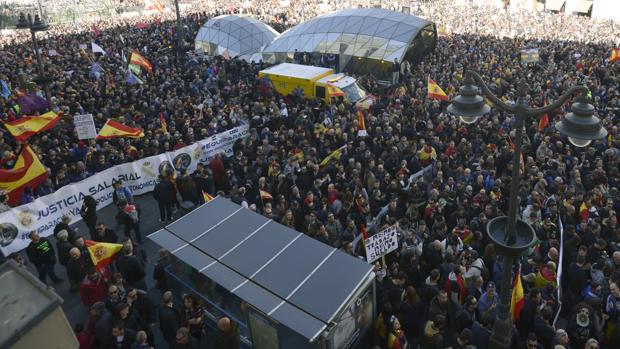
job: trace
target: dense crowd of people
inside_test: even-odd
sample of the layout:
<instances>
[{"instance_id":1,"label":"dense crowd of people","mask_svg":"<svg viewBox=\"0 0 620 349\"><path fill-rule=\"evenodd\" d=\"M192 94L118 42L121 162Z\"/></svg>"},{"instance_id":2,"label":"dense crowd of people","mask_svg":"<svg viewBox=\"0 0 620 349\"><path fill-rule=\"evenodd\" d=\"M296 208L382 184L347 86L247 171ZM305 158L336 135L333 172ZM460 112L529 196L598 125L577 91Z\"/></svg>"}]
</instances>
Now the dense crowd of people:
<instances>
[{"instance_id":1,"label":"dense crowd of people","mask_svg":"<svg viewBox=\"0 0 620 349\"><path fill-rule=\"evenodd\" d=\"M266 64L188 55L179 61L174 58L175 25L170 14L148 18L149 27L138 30L134 24L145 19L113 19L95 22L96 29L63 25L39 36L44 50L56 49L58 56L44 56L45 72L51 76L51 109L67 115L54 129L31 138L31 146L50 170L50 179L31 195L41 196L114 165L179 148L247 121L252 129L248 139L236 142L232 158L217 157L193 173L177 173L174 182L163 176L155 190L163 222L170 221L183 202L203 203L202 192L223 196L361 259L365 252L354 239L387 206L377 228L398 224L402 246L376 265L378 317L375 322L373 342L382 348L486 348L498 312L502 278L502 257L488 239L486 222L507 212L512 163L513 116L494 110L474 124L467 125L445 111L448 103L426 98L426 79L430 76L453 98L462 82L465 69L477 69L502 101L515 101L518 81L529 81L527 104L540 107L556 99L571 86L583 84L591 90L591 102L611 137L577 149L553 127L570 108L570 102L552 113L549 125L541 129L537 119L526 123L519 205L521 217L535 228L537 241L519 261L526 301L514 328L513 348L620 348L620 231L617 214L620 204L620 154L618 130L620 118L620 64L608 61L611 48L618 44L619 23L540 13L511 13L495 8L438 1L421 5L421 15L437 23L440 34L435 51L416 65L402 65L397 86L385 87L369 75L359 79L376 100L364 116L369 137L357 137L357 109L342 100L331 104L265 91L255 76ZM158 286L163 292L159 308L146 295L144 260L138 243L141 239L139 210L130 191L118 182L114 200L126 239L113 274L92 269L82 237L64 221L54 230L57 243L33 233L27 255L43 280L60 281L53 268L57 261L66 268L70 284L90 310L89 322L76 330L85 348L146 348L153 345L155 322L172 348L199 348L205 319L199 299L187 294L180 309L175 305L160 268L156 274ZM145 130L145 138L82 142L75 137L70 115L91 112L99 128L110 116ZM28 44L16 34L0 38L0 78L14 86L36 71ZM340 5L304 1L284 6L275 1L270 9L257 4L239 8L283 29ZM136 48L153 63L153 74L144 75L144 84L127 86L121 68L121 51ZM120 242L112 222L98 221L93 203L87 200L81 211L93 241ZM216 3L206 10L184 14L185 39L189 42L207 19L228 6ZM221 348L238 347L238 330L233 320L222 318L218 324ZM0 162L6 169L12 167L20 147L2 130ZM5 121L19 119L14 98L0 99L0 118ZM540 63L520 65L521 48L539 47ZM108 52L96 57L78 48L93 41ZM408 184L408 177L431 164L431 173ZM99 78L90 75L93 58L105 69ZM320 166L322 160L338 148L341 155ZM159 112L167 119L168 133L160 129ZM568 276L556 283L559 271ZM8 211L2 194L0 208Z\"/></svg>"}]
</instances>

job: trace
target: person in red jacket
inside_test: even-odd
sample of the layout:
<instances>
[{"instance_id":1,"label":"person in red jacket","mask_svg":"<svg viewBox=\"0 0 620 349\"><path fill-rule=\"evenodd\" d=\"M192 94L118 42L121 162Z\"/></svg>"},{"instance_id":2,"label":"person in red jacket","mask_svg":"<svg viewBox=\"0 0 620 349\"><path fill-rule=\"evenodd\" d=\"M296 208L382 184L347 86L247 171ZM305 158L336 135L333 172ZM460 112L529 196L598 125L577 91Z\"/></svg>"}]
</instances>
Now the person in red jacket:
<instances>
[{"instance_id":1,"label":"person in red jacket","mask_svg":"<svg viewBox=\"0 0 620 349\"><path fill-rule=\"evenodd\" d=\"M101 271L96 270L93 266L87 271L87 275L79 285L81 299L83 304L89 307L95 303L105 301L108 295L107 293L108 287L107 285L111 278L111 274L109 270L105 269Z\"/></svg>"}]
</instances>

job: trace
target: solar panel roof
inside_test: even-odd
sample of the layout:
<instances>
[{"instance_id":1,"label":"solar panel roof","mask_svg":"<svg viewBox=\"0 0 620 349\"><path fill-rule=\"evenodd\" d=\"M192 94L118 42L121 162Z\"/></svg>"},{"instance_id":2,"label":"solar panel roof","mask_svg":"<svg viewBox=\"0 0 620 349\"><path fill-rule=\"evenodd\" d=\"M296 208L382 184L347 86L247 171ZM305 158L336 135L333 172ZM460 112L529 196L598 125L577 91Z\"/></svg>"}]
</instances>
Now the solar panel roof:
<instances>
[{"instance_id":1,"label":"solar panel roof","mask_svg":"<svg viewBox=\"0 0 620 349\"><path fill-rule=\"evenodd\" d=\"M170 251L178 258L275 320L312 341L323 331L353 294L369 277L373 266L249 210L245 209L225 198L217 197L166 227L150 235L151 240Z\"/></svg>"}]
</instances>

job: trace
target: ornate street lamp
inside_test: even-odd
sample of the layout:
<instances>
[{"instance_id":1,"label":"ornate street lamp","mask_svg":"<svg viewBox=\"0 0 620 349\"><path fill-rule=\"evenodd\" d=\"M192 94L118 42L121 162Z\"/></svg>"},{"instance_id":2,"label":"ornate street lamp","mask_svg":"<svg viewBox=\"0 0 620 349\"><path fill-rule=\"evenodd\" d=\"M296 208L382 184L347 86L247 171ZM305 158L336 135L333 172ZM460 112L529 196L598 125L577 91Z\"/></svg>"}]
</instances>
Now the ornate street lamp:
<instances>
[{"instance_id":1,"label":"ornate street lamp","mask_svg":"<svg viewBox=\"0 0 620 349\"><path fill-rule=\"evenodd\" d=\"M31 38L38 68L39 75L33 80L38 84L43 85L47 101L51 103L48 83L52 80L43 72L43 67L39 50L36 38L36 32L46 31L49 27L46 23L43 22L38 14L35 17L33 22L32 17L29 13L26 18L25 14L20 12L20 17L16 27L19 29L29 29L31 33Z\"/></svg>"},{"instance_id":2,"label":"ornate street lamp","mask_svg":"<svg viewBox=\"0 0 620 349\"><path fill-rule=\"evenodd\" d=\"M602 126L599 118L594 115L594 107L587 102L586 97L590 90L583 86L576 86L572 87L556 101L549 105L541 108L528 108L524 101L528 88L527 84L524 80L520 82L517 102L510 105L503 102L491 92L477 73L467 70L464 85L459 89L459 93L448 107L449 112L458 116L462 122L469 124L473 123L480 117L488 113L490 109L478 92L478 87L474 85L474 80L480 85L483 95L487 97L497 109L514 114L516 118L516 135L514 141L515 147L512 158L512 175L511 179L508 216L500 216L489 221L487 227L489 236L499 252L503 255L503 275L500 293L499 315L495 322L489 346L492 349L500 349L509 348L512 336L512 321L510 311L510 307L512 288L512 269L514 262L530 245L534 241L535 233L533 228L526 222L517 217L518 203L518 190L520 178L519 167L524 125L527 120L533 119L557 109L576 92L582 93L579 101L572 105L572 112L567 114L560 122L556 123L556 128L563 134L569 137L569 141L576 146L583 147L589 145L591 141L606 137L607 132Z\"/></svg>"}]
</instances>

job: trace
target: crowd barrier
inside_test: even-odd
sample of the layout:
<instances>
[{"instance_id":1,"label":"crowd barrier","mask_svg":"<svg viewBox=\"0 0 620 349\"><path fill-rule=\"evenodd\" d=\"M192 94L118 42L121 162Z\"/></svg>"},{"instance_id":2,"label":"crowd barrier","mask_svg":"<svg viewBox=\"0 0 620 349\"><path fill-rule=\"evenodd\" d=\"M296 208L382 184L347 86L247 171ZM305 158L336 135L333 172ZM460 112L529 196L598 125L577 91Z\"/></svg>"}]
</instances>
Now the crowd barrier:
<instances>
[{"instance_id":1,"label":"crowd barrier","mask_svg":"<svg viewBox=\"0 0 620 349\"><path fill-rule=\"evenodd\" d=\"M24 249L30 242L28 236L30 232L36 231L42 236L48 236L52 234L54 228L64 215L68 215L73 223L81 220L80 211L84 197L90 195L94 197L98 204L97 209L105 207L112 203L113 190L112 183L117 180L122 180L137 195L151 192L157 183L158 175L165 172L166 168L172 168L178 171L185 169L189 174L195 171L198 163L207 164L216 154L233 155L232 147L236 140L248 137L250 132L249 125L244 124L177 150L142 159L129 163L117 165L83 180L63 187L51 194L38 198L34 202L14 208L9 211L0 214L0 250L4 256Z\"/></svg>"}]
</instances>

